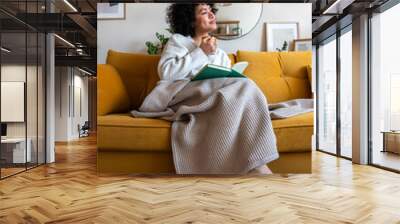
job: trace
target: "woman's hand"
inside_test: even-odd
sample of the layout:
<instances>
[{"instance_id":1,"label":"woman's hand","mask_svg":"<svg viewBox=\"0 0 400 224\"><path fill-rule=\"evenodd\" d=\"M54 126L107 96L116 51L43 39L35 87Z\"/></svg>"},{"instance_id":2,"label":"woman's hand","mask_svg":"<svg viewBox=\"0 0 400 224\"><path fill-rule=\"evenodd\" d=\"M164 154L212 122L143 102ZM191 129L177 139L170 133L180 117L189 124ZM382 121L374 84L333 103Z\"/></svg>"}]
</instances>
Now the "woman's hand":
<instances>
[{"instance_id":1,"label":"woman's hand","mask_svg":"<svg viewBox=\"0 0 400 224\"><path fill-rule=\"evenodd\" d=\"M214 53L216 50L216 38L211 36L205 36L207 37L203 37L201 43L199 47L204 51L204 53L208 55Z\"/></svg>"}]
</instances>

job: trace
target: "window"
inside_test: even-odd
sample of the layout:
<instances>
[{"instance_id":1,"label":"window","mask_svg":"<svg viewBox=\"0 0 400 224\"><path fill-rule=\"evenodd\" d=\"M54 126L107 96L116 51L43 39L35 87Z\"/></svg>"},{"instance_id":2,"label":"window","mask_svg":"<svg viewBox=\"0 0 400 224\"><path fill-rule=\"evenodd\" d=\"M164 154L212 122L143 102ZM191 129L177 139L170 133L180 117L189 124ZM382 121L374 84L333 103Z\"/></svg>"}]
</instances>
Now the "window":
<instances>
[{"instance_id":1,"label":"window","mask_svg":"<svg viewBox=\"0 0 400 224\"><path fill-rule=\"evenodd\" d=\"M388 150L384 142L391 143L384 139L385 132L396 131L400 131L400 66L398 54L400 51L400 46L398 42L400 38L400 27L397 25L400 20L400 3L391 8L379 14L375 14L371 19L371 61L371 93L370 102L371 106L370 117L371 123L370 128L372 147L370 153L370 159L372 164L396 170L400 170L400 149L400 134L390 133L388 134L398 136L389 141L394 144L394 150Z\"/></svg>"},{"instance_id":2,"label":"window","mask_svg":"<svg viewBox=\"0 0 400 224\"><path fill-rule=\"evenodd\" d=\"M1 114L2 138L0 146L0 178L4 178L11 175L18 173L45 163L45 63L46 57L45 46L46 42L44 34L32 27L28 26L21 21L6 13L0 12L0 44L1 48L0 67L0 79L1 101L0 110ZM20 13L39 13L44 2L40 1L29 2L1 1L0 7L17 5Z\"/></svg>"},{"instance_id":3,"label":"window","mask_svg":"<svg viewBox=\"0 0 400 224\"><path fill-rule=\"evenodd\" d=\"M335 36L325 43L319 45L318 52L318 83L317 81L318 89L318 118L317 122L318 130L317 149L331 153L336 153L336 90L336 42Z\"/></svg>"},{"instance_id":4,"label":"window","mask_svg":"<svg viewBox=\"0 0 400 224\"><path fill-rule=\"evenodd\" d=\"M340 152L341 156L352 158L352 37L351 26L349 26L343 33L340 37L340 123L340 145L341 143Z\"/></svg>"},{"instance_id":5,"label":"window","mask_svg":"<svg viewBox=\"0 0 400 224\"><path fill-rule=\"evenodd\" d=\"M317 107L318 111L317 124L317 149L321 151L333 154L346 158L351 159L352 155L352 26L350 24L338 32L334 35L323 41L319 45L317 52L318 70L317 77Z\"/></svg>"}]
</instances>

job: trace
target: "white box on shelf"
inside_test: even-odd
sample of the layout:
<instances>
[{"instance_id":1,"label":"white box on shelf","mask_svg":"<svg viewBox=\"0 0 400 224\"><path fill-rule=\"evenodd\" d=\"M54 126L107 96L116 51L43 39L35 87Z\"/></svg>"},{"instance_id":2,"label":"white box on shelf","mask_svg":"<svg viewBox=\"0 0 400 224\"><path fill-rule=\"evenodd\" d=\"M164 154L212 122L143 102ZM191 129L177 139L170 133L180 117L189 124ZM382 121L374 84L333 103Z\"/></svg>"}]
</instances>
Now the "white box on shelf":
<instances>
[{"instance_id":1,"label":"white box on shelf","mask_svg":"<svg viewBox=\"0 0 400 224\"><path fill-rule=\"evenodd\" d=\"M32 158L31 150L32 142L30 138L27 138L26 142L27 142L26 152L25 149L25 138L5 138L7 139L2 139L1 142L2 144L13 145L12 152L12 163L20 163L31 162L31 156Z\"/></svg>"},{"instance_id":2,"label":"white box on shelf","mask_svg":"<svg viewBox=\"0 0 400 224\"><path fill-rule=\"evenodd\" d=\"M31 162L31 139L28 138L27 140L26 155L25 152L25 139L21 139L20 143L18 145L17 143L13 153L13 163L20 163Z\"/></svg>"}]
</instances>

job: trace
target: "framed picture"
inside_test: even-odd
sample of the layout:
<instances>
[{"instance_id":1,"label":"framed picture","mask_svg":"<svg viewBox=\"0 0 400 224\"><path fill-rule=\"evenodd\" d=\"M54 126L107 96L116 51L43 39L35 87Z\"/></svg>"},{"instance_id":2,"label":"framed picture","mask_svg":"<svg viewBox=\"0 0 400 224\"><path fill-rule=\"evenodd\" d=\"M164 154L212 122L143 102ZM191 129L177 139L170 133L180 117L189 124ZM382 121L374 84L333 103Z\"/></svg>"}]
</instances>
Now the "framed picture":
<instances>
[{"instance_id":1,"label":"framed picture","mask_svg":"<svg viewBox=\"0 0 400 224\"><path fill-rule=\"evenodd\" d=\"M311 51L312 49L312 39L295 39L294 42L294 51Z\"/></svg>"},{"instance_id":2,"label":"framed picture","mask_svg":"<svg viewBox=\"0 0 400 224\"><path fill-rule=\"evenodd\" d=\"M266 23L266 39L267 51L288 51L292 49L293 44L293 40L298 39L298 23L296 22L275 22L273 23Z\"/></svg>"},{"instance_id":3,"label":"framed picture","mask_svg":"<svg viewBox=\"0 0 400 224\"><path fill-rule=\"evenodd\" d=\"M123 19L121 20L125 19L125 3L98 3L97 6L97 19Z\"/></svg>"}]
</instances>

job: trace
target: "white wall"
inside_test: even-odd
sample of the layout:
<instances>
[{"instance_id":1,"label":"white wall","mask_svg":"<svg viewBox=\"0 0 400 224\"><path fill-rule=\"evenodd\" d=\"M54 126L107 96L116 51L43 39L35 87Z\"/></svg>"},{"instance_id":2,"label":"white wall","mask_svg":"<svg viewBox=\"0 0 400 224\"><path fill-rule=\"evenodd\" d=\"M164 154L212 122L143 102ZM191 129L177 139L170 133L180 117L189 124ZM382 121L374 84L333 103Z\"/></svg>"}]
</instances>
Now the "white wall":
<instances>
[{"instance_id":1,"label":"white wall","mask_svg":"<svg viewBox=\"0 0 400 224\"><path fill-rule=\"evenodd\" d=\"M14 108L1 107L2 112L6 111L13 113L22 113L22 117L26 111L26 118L21 122L7 122L7 137L12 138L16 137L19 138L27 136L29 140L31 151L31 159L36 162L36 158L38 158L40 163L44 163L44 149L45 141L44 136L45 132L44 101L45 100L44 93L44 75L41 66L37 66L16 64L5 64L1 66L1 81L5 82L9 81L14 82L24 82L26 89L26 98L22 103L22 107ZM18 93L24 95L24 88ZM8 96L6 95L2 95L2 98ZM8 111L9 110L20 110L18 111ZM2 89L2 93L3 93L4 89Z\"/></svg>"},{"instance_id":2,"label":"white wall","mask_svg":"<svg viewBox=\"0 0 400 224\"><path fill-rule=\"evenodd\" d=\"M106 55L108 50L111 49L122 51L135 52L146 52L145 41L156 41L155 32L167 34L169 33L165 30L168 27L165 21L166 16L165 11L167 4L134 3L126 4L126 20L97 20L97 49L98 53L97 60L99 64L105 63Z\"/></svg>"},{"instance_id":3,"label":"white wall","mask_svg":"<svg viewBox=\"0 0 400 224\"><path fill-rule=\"evenodd\" d=\"M28 125L28 137L35 132L36 136L36 127L37 117L36 110L37 106L36 89L36 80L31 76L36 76L36 66L16 65L9 64L1 66L1 82L14 81L28 83L27 92L27 122L8 122L7 129L7 133L8 137L25 137L25 126ZM7 110L7 108L1 108L1 110ZM26 82L26 75L28 79L28 82ZM20 108L23 110L25 108Z\"/></svg>"},{"instance_id":4,"label":"white wall","mask_svg":"<svg viewBox=\"0 0 400 224\"><path fill-rule=\"evenodd\" d=\"M85 121L88 121L88 105L89 107L88 98L88 77L86 76L82 76L82 73L79 72L77 75L75 69L74 81L73 86L74 84L74 93L73 91L74 96L72 96L74 99L74 105L71 123L72 121L72 127L71 134L73 138L77 138L79 137L79 133L77 128L78 124L81 126L83 125Z\"/></svg>"},{"instance_id":5,"label":"white wall","mask_svg":"<svg viewBox=\"0 0 400 224\"><path fill-rule=\"evenodd\" d=\"M70 126L69 121L69 97L68 92L69 94L70 76L70 68L66 67L56 67L55 70L55 129L55 141L68 141L69 137L69 131L70 133L69 126Z\"/></svg>"},{"instance_id":6,"label":"white wall","mask_svg":"<svg viewBox=\"0 0 400 224\"><path fill-rule=\"evenodd\" d=\"M80 116L80 120L83 124L83 122L88 120L88 77L86 76L82 76L83 73L78 73L81 75L75 75L75 86L80 88L81 90L82 116Z\"/></svg>"},{"instance_id":7,"label":"white wall","mask_svg":"<svg viewBox=\"0 0 400 224\"><path fill-rule=\"evenodd\" d=\"M55 94L55 141L67 141L79 138L78 137L78 124L83 125L88 119L88 78L85 76L77 69L69 67L56 67ZM82 115L79 110L79 105L81 105ZM80 93L81 97L78 97Z\"/></svg>"},{"instance_id":8,"label":"white wall","mask_svg":"<svg viewBox=\"0 0 400 224\"><path fill-rule=\"evenodd\" d=\"M128 52L146 52L145 41L156 41L155 32L169 34L165 30L168 26L165 20L166 16L165 10L169 4L165 3L131 3L126 5L126 20L98 20L97 25L97 45L98 53L97 60L99 64L105 63L107 50L111 49ZM261 19L255 28L247 35L236 40L218 41L219 47L228 52L235 52L239 49L246 50L262 51L266 49L265 36L265 22L299 22L299 38L311 38L312 33L311 18L311 3L263 3L263 11Z\"/></svg>"}]
</instances>

